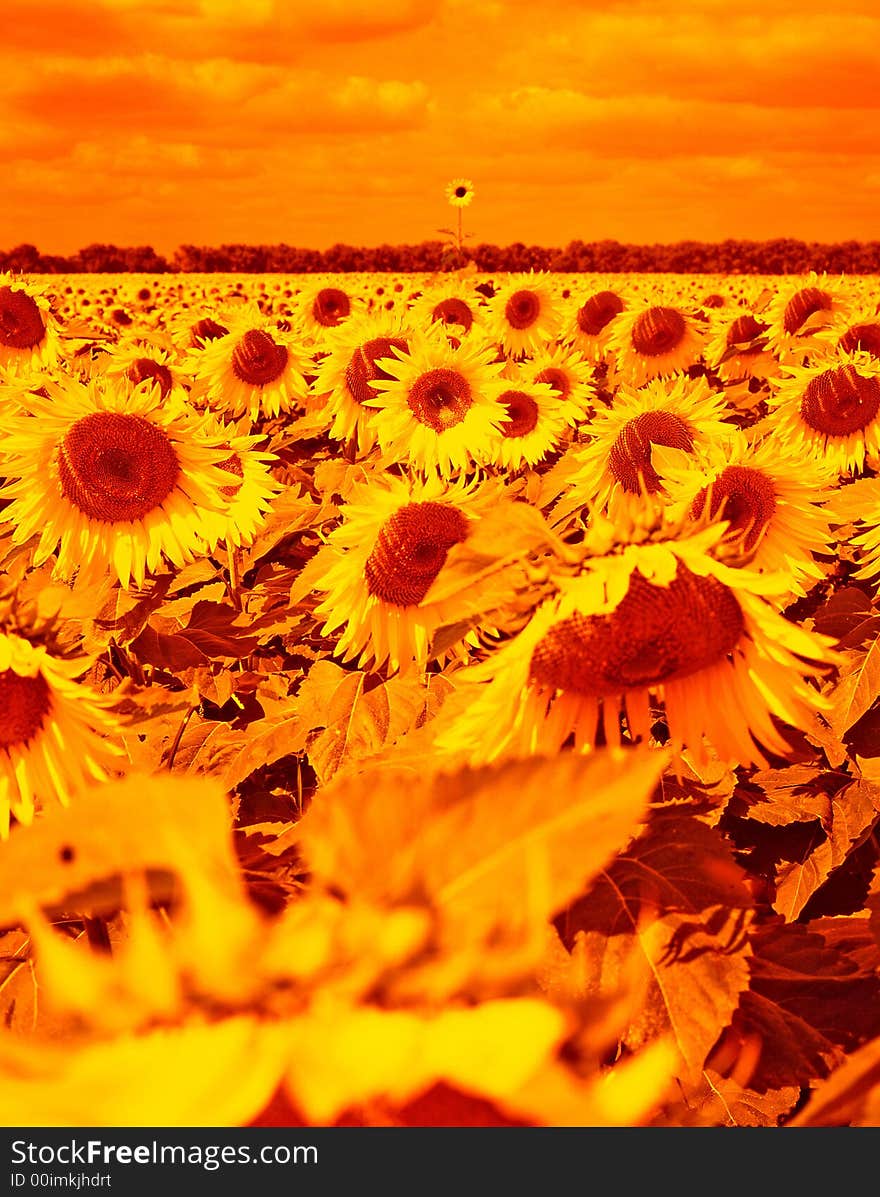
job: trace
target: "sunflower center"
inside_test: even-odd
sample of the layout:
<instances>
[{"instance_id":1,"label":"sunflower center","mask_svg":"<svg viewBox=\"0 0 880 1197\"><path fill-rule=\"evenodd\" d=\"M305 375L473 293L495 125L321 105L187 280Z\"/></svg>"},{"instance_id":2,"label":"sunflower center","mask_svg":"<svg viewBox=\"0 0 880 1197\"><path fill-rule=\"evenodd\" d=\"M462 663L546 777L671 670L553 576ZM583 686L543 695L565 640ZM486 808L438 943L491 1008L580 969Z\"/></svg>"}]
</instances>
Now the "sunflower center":
<instances>
[{"instance_id":1,"label":"sunflower center","mask_svg":"<svg viewBox=\"0 0 880 1197\"><path fill-rule=\"evenodd\" d=\"M442 321L445 325L454 324L462 327L465 332L469 331L473 323L473 314L467 303L458 297L449 297L439 302L432 310L432 321Z\"/></svg>"},{"instance_id":2,"label":"sunflower center","mask_svg":"<svg viewBox=\"0 0 880 1197\"><path fill-rule=\"evenodd\" d=\"M454 193L457 198L464 198L467 194L467 187L460 185L455 188Z\"/></svg>"},{"instance_id":3,"label":"sunflower center","mask_svg":"<svg viewBox=\"0 0 880 1197\"><path fill-rule=\"evenodd\" d=\"M845 436L864 430L875 418L880 408L880 379L859 375L851 364L827 370L810 380L803 394L800 409L804 422L815 431L832 436Z\"/></svg>"},{"instance_id":4,"label":"sunflower center","mask_svg":"<svg viewBox=\"0 0 880 1197\"><path fill-rule=\"evenodd\" d=\"M761 470L736 465L726 467L712 484L708 512L711 517L721 517L729 522L727 536L741 536L744 550L751 550L756 544L775 513L777 501L775 485ZM691 516L696 519L704 512L710 489L704 488L695 498L691 507Z\"/></svg>"},{"instance_id":5,"label":"sunflower center","mask_svg":"<svg viewBox=\"0 0 880 1197\"><path fill-rule=\"evenodd\" d=\"M355 401L360 404L375 397L376 391L370 384L378 379L388 380L391 376L377 364L379 359L393 357L392 349L404 352L408 349L407 340L400 338L379 337L367 341L356 350L347 366L345 375L347 388Z\"/></svg>"},{"instance_id":6,"label":"sunflower center","mask_svg":"<svg viewBox=\"0 0 880 1197\"><path fill-rule=\"evenodd\" d=\"M527 289L522 289L513 293L507 301L505 309L506 320L511 327L518 330L523 330L533 325L540 315L541 307L540 297L534 291Z\"/></svg>"},{"instance_id":7,"label":"sunflower center","mask_svg":"<svg viewBox=\"0 0 880 1197\"><path fill-rule=\"evenodd\" d=\"M460 423L465 417L473 401L471 388L466 378L456 370L445 368L437 368L419 376L412 385L408 395L408 405L418 420L439 434Z\"/></svg>"},{"instance_id":8,"label":"sunflower center","mask_svg":"<svg viewBox=\"0 0 880 1197\"><path fill-rule=\"evenodd\" d=\"M831 311L832 303L831 295L815 287L808 287L797 292L788 302L784 310L783 319L784 330L789 334L795 334L811 316L821 311Z\"/></svg>"},{"instance_id":9,"label":"sunflower center","mask_svg":"<svg viewBox=\"0 0 880 1197\"><path fill-rule=\"evenodd\" d=\"M326 327L335 327L350 314L351 306L349 298L344 291L338 288L324 288L319 291L312 305L312 314L317 323Z\"/></svg>"},{"instance_id":10,"label":"sunflower center","mask_svg":"<svg viewBox=\"0 0 880 1197\"><path fill-rule=\"evenodd\" d=\"M597 293L590 297L579 309L576 317L579 330L588 336L598 336L609 323L624 310L624 304L621 298L609 289Z\"/></svg>"},{"instance_id":11,"label":"sunflower center","mask_svg":"<svg viewBox=\"0 0 880 1197\"><path fill-rule=\"evenodd\" d=\"M863 323L854 325L847 329L838 342L838 349L844 352L864 351L876 358L880 358L880 323Z\"/></svg>"},{"instance_id":12,"label":"sunflower center","mask_svg":"<svg viewBox=\"0 0 880 1197\"><path fill-rule=\"evenodd\" d=\"M147 358L138 358L128 367L127 376L130 381L136 385L149 379L154 381L158 386L163 398L172 390L172 379L169 369L163 364Z\"/></svg>"},{"instance_id":13,"label":"sunflower center","mask_svg":"<svg viewBox=\"0 0 880 1197\"><path fill-rule=\"evenodd\" d=\"M261 386L277 380L283 373L288 361L288 351L285 346L277 344L268 333L261 330L251 329L242 336L232 353L232 369L238 379L246 384Z\"/></svg>"},{"instance_id":14,"label":"sunflower center","mask_svg":"<svg viewBox=\"0 0 880 1197\"><path fill-rule=\"evenodd\" d=\"M558 395L562 399L567 398L571 391L571 382L566 372L556 367L548 367L541 371L535 378L534 382L548 384Z\"/></svg>"},{"instance_id":15,"label":"sunflower center","mask_svg":"<svg viewBox=\"0 0 880 1197\"><path fill-rule=\"evenodd\" d=\"M693 451L693 435L686 422L676 414L665 411L646 411L630 421L621 429L609 455L609 467L614 477L627 492L639 494L643 486L651 494L660 489L660 479L652 464L651 457L652 445L657 444L689 452Z\"/></svg>"},{"instance_id":16,"label":"sunflower center","mask_svg":"<svg viewBox=\"0 0 880 1197\"><path fill-rule=\"evenodd\" d=\"M239 456L237 453L233 453L231 456L218 464L217 468L233 475L239 479L243 479L243 465ZM237 481L220 488L223 495L227 497L233 497L240 489L242 484L241 481Z\"/></svg>"},{"instance_id":17,"label":"sunflower center","mask_svg":"<svg viewBox=\"0 0 880 1197\"><path fill-rule=\"evenodd\" d=\"M552 627L534 648L530 665L530 680L536 684L591 697L611 697L631 688L650 687L687 677L720 661L736 647L744 629L743 613L733 593L715 578L698 576L679 563L676 575L669 586L652 585L637 571L633 573L626 595L614 611L605 615L572 615Z\"/></svg>"},{"instance_id":18,"label":"sunflower center","mask_svg":"<svg viewBox=\"0 0 880 1197\"><path fill-rule=\"evenodd\" d=\"M443 566L449 549L466 538L469 530L468 519L456 508L435 502L422 502L404 505L383 524L364 569L369 593L390 604L403 607L421 603Z\"/></svg>"},{"instance_id":19,"label":"sunflower center","mask_svg":"<svg viewBox=\"0 0 880 1197\"><path fill-rule=\"evenodd\" d=\"M501 435L506 438L514 439L526 436L534 430L538 422L539 414L539 408L534 398L526 392L515 390L507 390L499 398L499 402L507 406L508 410L508 416L500 428Z\"/></svg>"},{"instance_id":20,"label":"sunflower center","mask_svg":"<svg viewBox=\"0 0 880 1197\"><path fill-rule=\"evenodd\" d=\"M221 324L206 316L190 327L190 337L191 345L196 348L202 348L206 342L212 341L227 335L229 330Z\"/></svg>"},{"instance_id":21,"label":"sunflower center","mask_svg":"<svg viewBox=\"0 0 880 1197\"><path fill-rule=\"evenodd\" d=\"M59 448L58 465L62 494L86 516L107 523L126 523L139 520L158 507L174 489L180 472L180 465L175 449L164 431L140 416L122 413L96 412L79 419L66 433Z\"/></svg>"},{"instance_id":22,"label":"sunflower center","mask_svg":"<svg viewBox=\"0 0 880 1197\"><path fill-rule=\"evenodd\" d=\"M636 319L632 329L631 340L634 350L643 356L656 357L671 352L679 346L685 336L686 322L681 312L672 307L654 306L639 315Z\"/></svg>"},{"instance_id":23,"label":"sunflower center","mask_svg":"<svg viewBox=\"0 0 880 1197\"><path fill-rule=\"evenodd\" d=\"M39 307L33 298L25 292L6 286L0 288L0 343L8 348L24 350L33 348L42 342L46 329Z\"/></svg>"},{"instance_id":24,"label":"sunflower center","mask_svg":"<svg viewBox=\"0 0 880 1197\"><path fill-rule=\"evenodd\" d=\"M3 713L3 718L0 722L0 748L6 749L16 746L24 746L39 732L50 710L51 698L49 686L41 673L31 677L22 676L10 669L0 672L0 709Z\"/></svg>"},{"instance_id":25,"label":"sunflower center","mask_svg":"<svg viewBox=\"0 0 880 1197\"><path fill-rule=\"evenodd\" d=\"M761 352L761 346L755 346L750 343L759 339L763 333L767 331L769 326L759 321L749 312L735 319L727 331L726 343L728 347L737 346L739 356L755 356Z\"/></svg>"}]
</instances>

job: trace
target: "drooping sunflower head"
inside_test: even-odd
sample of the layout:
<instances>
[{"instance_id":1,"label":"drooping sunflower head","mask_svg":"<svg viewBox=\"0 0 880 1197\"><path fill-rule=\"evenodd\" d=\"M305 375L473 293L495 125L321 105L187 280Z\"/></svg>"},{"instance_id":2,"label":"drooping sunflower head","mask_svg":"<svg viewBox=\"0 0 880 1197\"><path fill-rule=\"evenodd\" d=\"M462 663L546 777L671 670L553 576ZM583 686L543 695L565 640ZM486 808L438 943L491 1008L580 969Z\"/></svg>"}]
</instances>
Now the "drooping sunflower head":
<instances>
[{"instance_id":1,"label":"drooping sunflower head","mask_svg":"<svg viewBox=\"0 0 880 1197\"><path fill-rule=\"evenodd\" d=\"M116 722L108 711L112 702L78 680L92 662L63 654L27 634L27 628L12 628L5 620L0 625L0 744L0 840L8 837L11 817L23 824L30 824L36 811L56 801L66 805L77 792L110 776L110 771L120 769L121 748L107 736L116 730Z\"/></svg>"},{"instance_id":2,"label":"drooping sunflower head","mask_svg":"<svg viewBox=\"0 0 880 1197\"><path fill-rule=\"evenodd\" d=\"M56 363L59 355L58 321L53 313L52 305L45 288L24 280L10 273L0 273L0 369L8 375L31 375Z\"/></svg>"},{"instance_id":3,"label":"drooping sunflower head","mask_svg":"<svg viewBox=\"0 0 880 1197\"><path fill-rule=\"evenodd\" d=\"M868 459L876 459L880 449L880 361L867 352L860 351L822 357L813 364L803 367L790 365L775 383L775 392L770 399L774 409L769 417L778 435L824 462L841 475L860 472Z\"/></svg>"},{"instance_id":4,"label":"drooping sunflower head","mask_svg":"<svg viewBox=\"0 0 880 1197\"><path fill-rule=\"evenodd\" d=\"M880 362L880 316L869 312L861 313L851 313L838 321L831 331L832 343L839 354L865 353Z\"/></svg>"},{"instance_id":5,"label":"drooping sunflower head","mask_svg":"<svg viewBox=\"0 0 880 1197\"><path fill-rule=\"evenodd\" d=\"M445 477L491 458L493 440L508 413L498 400L502 365L494 360L492 348L466 344L459 347L420 335L412 339L405 354L396 349L392 355L378 360L378 365L389 377L373 381L376 397L365 401L365 406L377 409L374 425L381 451L390 460L407 462L421 470L438 469Z\"/></svg>"},{"instance_id":6,"label":"drooping sunflower head","mask_svg":"<svg viewBox=\"0 0 880 1197\"><path fill-rule=\"evenodd\" d=\"M125 587L133 580L141 586L148 571L155 572L164 558L180 567L200 551L203 513L224 510L228 504L222 488L230 481L219 465L229 454L220 438L207 433L188 407L183 392L173 392L163 401L157 388L118 389L93 383L87 386L71 381L45 384L44 394L28 394L16 414L0 418L3 433L3 471L9 479L1 494L11 502L0 514L0 521L11 526L13 543L34 542L34 564L53 559L56 576L68 579L79 574L113 573Z\"/></svg>"},{"instance_id":7,"label":"drooping sunflower head","mask_svg":"<svg viewBox=\"0 0 880 1197\"><path fill-rule=\"evenodd\" d=\"M609 349L613 351L612 371L614 378L638 387L653 379L674 374L695 364L701 358L705 337L697 320L682 308L671 303L652 303L633 307L616 317L613 333L609 340Z\"/></svg>"},{"instance_id":8,"label":"drooping sunflower head","mask_svg":"<svg viewBox=\"0 0 880 1197\"><path fill-rule=\"evenodd\" d=\"M597 362L605 359L609 341L615 329L616 320L627 307L626 299L618 291L605 288L585 296L578 296L570 303L565 321L563 339L572 345L590 361Z\"/></svg>"},{"instance_id":9,"label":"drooping sunflower head","mask_svg":"<svg viewBox=\"0 0 880 1197\"><path fill-rule=\"evenodd\" d=\"M707 447L730 431L729 416L723 393L714 392L704 377L690 379L681 374L675 378L655 380L640 389L620 388L611 409L598 412L588 428L594 439L582 449L572 450L546 478L543 498L549 502L556 495L564 495L555 512L559 519L585 506L614 514L663 499L663 480L653 453L658 445L699 459Z\"/></svg>"},{"instance_id":10,"label":"drooping sunflower head","mask_svg":"<svg viewBox=\"0 0 880 1197\"><path fill-rule=\"evenodd\" d=\"M779 364L770 347L769 340L770 327L767 319L750 311L742 311L731 320L728 316L718 322L705 348L705 359L725 381L753 378L766 378L778 374Z\"/></svg>"},{"instance_id":11,"label":"drooping sunflower head","mask_svg":"<svg viewBox=\"0 0 880 1197\"><path fill-rule=\"evenodd\" d=\"M450 549L466 541L481 518L499 502L503 490L498 483L475 484L447 483L435 475L423 481L409 481L388 476L357 487L341 513L340 525L328 536L324 565L315 587L326 595L315 613L326 620L321 634L339 634L335 653L347 660L358 658L362 666L371 662L378 669L388 661L393 669L406 670L415 664L423 668L429 658L433 633L439 626L456 624L468 610L474 595L432 602L430 592L442 572Z\"/></svg>"},{"instance_id":12,"label":"drooping sunflower head","mask_svg":"<svg viewBox=\"0 0 880 1197\"><path fill-rule=\"evenodd\" d=\"M799 364L805 355L824 348L829 328L835 321L843 318L852 304L843 283L812 271L790 288L780 288L776 296L766 309L766 317L769 324L769 343L772 350L783 364Z\"/></svg>"},{"instance_id":13,"label":"drooping sunflower head","mask_svg":"<svg viewBox=\"0 0 880 1197\"><path fill-rule=\"evenodd\" d=\"M811 727L823 700L810 682L833 658L830 641L786 621L761 595L784 586L784 580L727 567L712 555L720 530L714 527L696 535L615 546L586 561L580 575L560 582L557 594L539 607L521 635L463 675L462 690L472 698L469 704L456 704L453 722L440 732L440 747L456 745L476 762L503 756L557 751L572 737L575 748L587 752L599 742L651 741L657 719L664 721L673 750L702 760L712 751L729 764L761 763L767 751L786 756L790 750L779 724Z\"/></svg>"}]
</instances>

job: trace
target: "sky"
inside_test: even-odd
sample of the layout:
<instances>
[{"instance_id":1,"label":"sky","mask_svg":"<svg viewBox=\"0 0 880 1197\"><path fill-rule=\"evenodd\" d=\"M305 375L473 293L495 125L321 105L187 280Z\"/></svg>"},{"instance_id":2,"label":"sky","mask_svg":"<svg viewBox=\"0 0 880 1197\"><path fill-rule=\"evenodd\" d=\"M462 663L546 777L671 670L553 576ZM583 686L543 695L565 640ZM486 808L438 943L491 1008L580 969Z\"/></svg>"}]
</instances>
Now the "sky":
<instances>
[{"instance_id":1,"label":"sky","mask_svg":"<svg viewBox=\"0 0 880 1197\"><path fill-rule=\"evenodd\" d=\"M178 244L279 243L323 249L335 242L369 245L429 240L455 216L443 196L446 182L461 175L473 180L476 195L463 220L476 241L564 246L571 239L661 242L790 236L810 240L880 239L880 4L873 0L488 0L33 0L0 0L0 154L4 163L0 205L0 249L31 242L47 253L67 253L92 242L150 246L169 254Z\"/></svg>"}]
</instances>

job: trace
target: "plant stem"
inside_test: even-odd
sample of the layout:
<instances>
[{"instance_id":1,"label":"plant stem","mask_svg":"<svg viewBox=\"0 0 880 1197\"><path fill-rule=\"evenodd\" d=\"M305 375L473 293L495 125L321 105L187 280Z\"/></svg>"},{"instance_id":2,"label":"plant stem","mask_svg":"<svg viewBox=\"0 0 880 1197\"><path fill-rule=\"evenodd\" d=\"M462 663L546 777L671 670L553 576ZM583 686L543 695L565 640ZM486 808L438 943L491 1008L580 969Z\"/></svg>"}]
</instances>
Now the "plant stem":
<instances>
[{"instance_id":1,"label":"plant stem","mask_svg":"<svg viewBox=\"0 0 880 1197\"><path fill-rule=\"evenodd\" d=\"M227 543L227 556L229 576L229 587L230 597L233 605L237 610L241 610L242 606L240 592L240 584L238 568L237 550L234 545Z\"/></svg>"}]
</instances>

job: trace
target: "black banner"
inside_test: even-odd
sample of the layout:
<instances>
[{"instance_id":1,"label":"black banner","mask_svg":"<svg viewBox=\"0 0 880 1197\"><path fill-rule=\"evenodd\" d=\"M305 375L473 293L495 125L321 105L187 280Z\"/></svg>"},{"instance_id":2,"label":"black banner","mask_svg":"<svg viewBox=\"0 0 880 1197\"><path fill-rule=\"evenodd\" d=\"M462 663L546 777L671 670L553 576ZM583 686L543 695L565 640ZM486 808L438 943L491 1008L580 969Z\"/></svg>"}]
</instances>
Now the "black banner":
<instances>
[{"instance_id":1,"label":"black banner","mask_svg":"<svg viewBox=\"0 0 880 1197\"><path fill-rule=\"evenodd\" d=\"M852 1166L858 1146L875 1156L877 1135L832 1129L743 1136L721 1128L704 1128L696 1135L683 1128L642 1129L462 1128L278 1128L274 1129L204 1128L21 1128L0 1130L0 1172L6 1191L24 1196L41 1191L51 1191L178 1194L244 1192L259 1197L300 1192L434 1192L439 1185L453 1185L455 1192L489 1194L508 1187L537 1194L608 1192L638 1184L681 1191L714 1189L727 1178L738 1187L781 1179L790 1187L801 1170L813 1185L839 1183L841 1162L828 1136L846 1134L846 1163Z\"/></svg>"}]
</instances>

